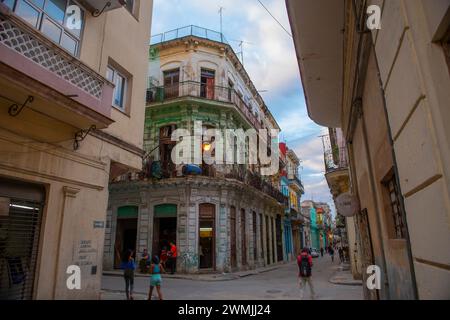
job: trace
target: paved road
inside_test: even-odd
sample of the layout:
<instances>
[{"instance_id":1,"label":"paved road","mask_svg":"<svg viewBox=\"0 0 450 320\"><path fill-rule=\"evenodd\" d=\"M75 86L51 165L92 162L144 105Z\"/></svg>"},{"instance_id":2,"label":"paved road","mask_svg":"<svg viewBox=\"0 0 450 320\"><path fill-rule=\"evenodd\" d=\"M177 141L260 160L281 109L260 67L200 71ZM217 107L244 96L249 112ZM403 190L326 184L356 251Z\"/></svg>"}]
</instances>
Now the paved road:
<instances>
[{"instance_id":1,"label":"paved road","mask_svg":"<svg viewBox=\"0 0 450 320\"><path fill-rule=\"evenodd\" d=\"M279 267L275 270L234 280L222 281L206 281L179 279L163 279L162 289L165 299L172 300L226 300L231 299L242 300L296 300L301 299L297 282L297 267L295 263L290 263ZM317 300L330 300L334 299L353 300L363 299L362 286L333 285L328 281L339 265L336 261L332 264L329 256L314 259L313 278ZM124 281L122 277L114 276L102 276L103 299L124 299ZM141 277L135 277L135 299L146 299L149 285L149 278ZM309 300L309 288L305 292L304 298Z\"/></svg>"}]
</instances>

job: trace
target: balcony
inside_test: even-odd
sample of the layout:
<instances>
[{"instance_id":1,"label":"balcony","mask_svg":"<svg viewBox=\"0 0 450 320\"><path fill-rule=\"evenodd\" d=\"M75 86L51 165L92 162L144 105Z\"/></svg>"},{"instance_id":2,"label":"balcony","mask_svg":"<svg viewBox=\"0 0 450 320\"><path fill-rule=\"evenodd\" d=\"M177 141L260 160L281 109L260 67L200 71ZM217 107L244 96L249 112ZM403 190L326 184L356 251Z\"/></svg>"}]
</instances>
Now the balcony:
<instances>
[{"instance_id":1,"label":"balcony","mask_svg":"<svg viewBox=\"0 0 450 320\"><path fill-rule=\"evenodd\" d=\"M347 148L343 147L342 148L334 147L327 150L325 150L324 157L325 166L327 174L329 172L330 172L338 170L347 169L348 167L348 163Z\"/></svg>"},{"instance_id":2,"label":"balcony","mask_svg":"<svg viewBox=\"0 0 450 320\"><path fill-rule=\"evenodd\" d=\"M12 12L4 5L0 3L0 83L2 102L6 100L5 106L17 105L17 108L9 109L9 113L15 117L4 117L1 124L9 125L11 121L18 121L18 113L26 109L33 110L40 116L44 115L50 118L80 129L88 128L94 125L98 128L107 128L113 121L111 117L111 104L114 86L100 75L61 47L56 44Z\"/></svg>"},{"instance_id":3,"label":"balcony","mask_svg":"<svg viewBox=\"0 0 450 320\"><path fill-rule=\"evenodd\" d=\"M290 185L294 185L297 190L296 191L302 194L304 194L304 187L302 183L300 178L296 175L294 175L289 178Z\"/></svg>"},{"instance_id":4,"label":"balcony","mask_svg":"<svg viewBox=\"0 0 450 320\"><path fill-rule=\"evenodd\" d=\"M167 32L155 35L151 37L150 45L153 45L189 36L194 36L200 38L222 43L228 44L223 34L212 30L192 25L184 27L178 28Z\"/></svg>"},{"instance_id":5,"label":"balcony","mask_svg":"<svg viewBox=\"0 0 450 320\"><path fill-rule=\"evenodd\" d=\"M163 103L174 101L181 98L193 98L205 101L212 101L234 105L244 118L252 126L256 129L261 129L261 124L249 105L233 88L208 85L193 81L184 81L175 85L165 86L150 86L147 90L147 95L146 100L148 104Z\"/></svg>"}]
</instances>

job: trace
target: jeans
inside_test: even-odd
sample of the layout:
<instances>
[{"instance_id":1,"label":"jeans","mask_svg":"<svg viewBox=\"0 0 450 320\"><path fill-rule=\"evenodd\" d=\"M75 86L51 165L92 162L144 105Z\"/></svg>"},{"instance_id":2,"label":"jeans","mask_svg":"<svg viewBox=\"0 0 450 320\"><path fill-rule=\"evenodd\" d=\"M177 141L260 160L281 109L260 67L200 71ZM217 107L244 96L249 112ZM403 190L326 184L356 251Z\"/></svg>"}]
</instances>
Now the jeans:
<instances>
[{"instance_id":1,"label":"jeans","mask_svg":"<svg viewBox=\"0 0 450 320\"><path fill-rule=\"evenodd\" d=\"M176 270L176 259L178 258L174 257L170 257L168 260L170 268L172 274L174 274Z\"/></svg>"},{"instance_id":2,"label":"jeans","mask_svg":"<svg viewBox=\"0 0 450 320\"><path fill-rule=\"evenodd\" d=\"M315 298L315 294L312 279L312 277L299 277L300 295L300 299L302 300L304 296L304 292L305 290L306 284L308 284L310 289L311 299L313 299Z\"/></svg>"},{"instance_id":3,"label":"jeans","mask_svg":"<svg viewBox=\"0 0 450 320\"><path fill-rule=\"evenodd\" d=\"M125 270L124 273L125 284L125 288L127 299L129 299L131 298L133 294L134 282L134 271L132 270Z\"/></svg>"}]
</instances>

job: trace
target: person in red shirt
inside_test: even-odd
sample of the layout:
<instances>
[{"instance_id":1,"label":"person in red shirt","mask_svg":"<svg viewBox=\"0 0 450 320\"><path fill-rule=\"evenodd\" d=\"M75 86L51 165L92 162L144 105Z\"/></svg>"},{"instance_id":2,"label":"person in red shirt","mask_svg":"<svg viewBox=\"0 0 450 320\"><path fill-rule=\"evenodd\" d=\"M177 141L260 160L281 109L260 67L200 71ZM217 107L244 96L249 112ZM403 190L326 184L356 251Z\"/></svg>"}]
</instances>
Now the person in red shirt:
<instances>
[{"instance_id":1,"label":"person in red shirt","mask_svg":"<svg viewBox=\"0 0 450 320\"><path fill-rule=\"evenodd\" d=\"M307 248L303 248L299 256L297 258L297 262L299 269L299 277L300 295L301 295L300 299L303 299L305 287L307 283L310 289L311 299L315 299L315 295L314 290L312 279L312 268L313 264L312 257Z\"/></svg>"},{"instance_id":2,"label":"person in red shirt","mask_svg":"<svg viewBox=\"0 0 450 320\"><path fill-rule=\"evenodd\" d=\"M177 249L176 245L172 242L170 242L170 250L168 253L169 259L168 257L169 265L171 270L171 274L174 274L176 270Z\"/></svg>"}]
</instances>

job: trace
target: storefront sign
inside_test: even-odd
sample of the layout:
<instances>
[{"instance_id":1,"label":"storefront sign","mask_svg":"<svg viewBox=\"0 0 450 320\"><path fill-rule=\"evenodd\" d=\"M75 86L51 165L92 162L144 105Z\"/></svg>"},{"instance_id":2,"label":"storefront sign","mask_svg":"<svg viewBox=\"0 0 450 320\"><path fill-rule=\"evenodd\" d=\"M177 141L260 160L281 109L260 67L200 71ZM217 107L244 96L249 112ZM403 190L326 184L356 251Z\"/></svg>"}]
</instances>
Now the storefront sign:
<instances>
[{"instance_id":1,"label":"storefront sign","mask_svg":"<svg viewBox=\"0 0 450 320\"><path fill-rule=\"evenodd\" d=\"M345 193L340 195L336 198L336 204L337 212L343 216L346 217L351 217L355 215L359 210L359 202L357 198L353 195L349 193Z\"/></svg>"}]
</instances>

